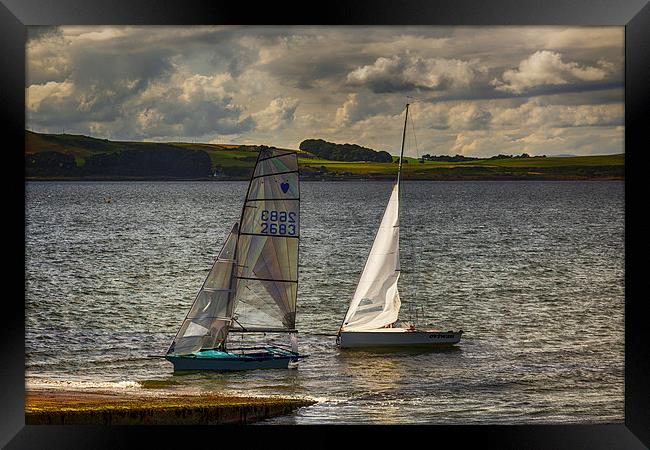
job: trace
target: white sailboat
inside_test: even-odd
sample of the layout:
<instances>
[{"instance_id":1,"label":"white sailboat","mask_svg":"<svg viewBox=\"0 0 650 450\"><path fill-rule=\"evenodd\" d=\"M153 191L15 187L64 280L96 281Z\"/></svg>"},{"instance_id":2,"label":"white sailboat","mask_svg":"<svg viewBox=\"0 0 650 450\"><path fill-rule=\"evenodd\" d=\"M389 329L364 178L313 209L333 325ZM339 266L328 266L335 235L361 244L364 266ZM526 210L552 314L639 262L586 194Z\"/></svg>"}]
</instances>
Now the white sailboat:
<instances>
[{"instance_id":1,"label":"white sailboat","mask_svg":"<svg viewBox=\"0 0 650 450\"><path fill-rule=\"evenodd\" d=\"M300 233L299 196L299 178L296 152L261 147L249 185L239 222L234 224L206 279L165 356L174 366L174 370L234 370L268 368L287 368L289 363L303 357L297 350L297 332L295 328L298 274L298 246ZM291 347L275 345L229 348L228 337L233 332L246 333L289 333Z\"/></svg>"},{"instance_id":2,"label":"white sailboat","mask_svg":"<svg viewBox=\"0 0 650 450\"><path fill-rule=\"evenodd\" d=\"M456 344L461 340L462 331L418 330L412 324L398 322L401 303L397 285L400 273L399 248L399 235L400 231L399 220L400 181L409 105L407 103L397 180L393 186L390 198L364 268L344 319L337 336L337 344L342 348L369 347L394 347L447 346Z\"/></svg>"}]
</instances>

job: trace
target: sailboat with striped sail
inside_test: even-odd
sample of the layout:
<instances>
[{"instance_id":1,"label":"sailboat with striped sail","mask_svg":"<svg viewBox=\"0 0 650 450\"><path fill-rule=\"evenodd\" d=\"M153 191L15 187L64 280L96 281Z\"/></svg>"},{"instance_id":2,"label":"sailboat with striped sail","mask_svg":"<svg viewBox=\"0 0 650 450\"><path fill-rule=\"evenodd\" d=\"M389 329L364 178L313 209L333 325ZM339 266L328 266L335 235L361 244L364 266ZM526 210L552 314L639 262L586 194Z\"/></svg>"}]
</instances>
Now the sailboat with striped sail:
<instances>
[{"instance_id":1,"label":"sailboat with striped sail","mask_svg":"<svg viewBox=\"0 0 650 450\"><path fill-rule=\"evenodd\" d=\"M371 347L414 347L449 346L460 342L463 331L418 330L411 324L398 321L401 302L397 284L400 276L399 244L400 230L399 211L401 174L409 107L407 103L397 179L392 189L390 198L362 273L342 324L337 335L337 344L342 348Z\"/></svg>"},{"instance_id":2,"label":"sailboat with striped sail","mask_svg":"<svg viewBox=\"0 0 650 450\"><path fill-rule=\"evenodd\" d=\"M296 152L267 147L261 147L250 181L239 221L233 225L223 246L165 356L174 366L174 370L234 370L272 368L285 368L302 357L297 348L296 312L298 273L298 253L300 230L300 195L298 166ZM288 333L291 346L270 345L230 348L229 336L233 333Z\"/></svg>"}]
</instances>

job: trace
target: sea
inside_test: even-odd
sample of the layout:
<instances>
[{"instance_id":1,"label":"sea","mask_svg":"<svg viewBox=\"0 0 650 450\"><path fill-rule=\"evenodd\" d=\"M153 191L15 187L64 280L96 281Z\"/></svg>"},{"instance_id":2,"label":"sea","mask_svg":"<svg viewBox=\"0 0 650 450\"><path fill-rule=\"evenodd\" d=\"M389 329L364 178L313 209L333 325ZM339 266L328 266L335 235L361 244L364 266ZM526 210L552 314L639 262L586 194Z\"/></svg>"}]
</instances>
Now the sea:
<instances>
[{"instance_id":1,"label":"sea","mask_svg":"<svg viewBox=\"0 0 650 450\"><path fill-rule=\"evenodd\" d=\"M170 363L159 357L166 352L233 223L239 218L248 182L26 182L25 311L26 387L166 395L177 393L307 397L318 403L262 424L507 424L624 423L624 185L622 181L478 181L420 182L406 180L402 183L400 317L424 328L465 331L459 345L449 350L344 351L336 347L334 336L345 314L390 195L391 181L305 181L301 183L301 229L297 318L300 352L310 355L293 368L224 373L174 374ZM254 339L288 344L287 335L247 336L232 335L233 344Z\"/></svg>"}]
</instances>

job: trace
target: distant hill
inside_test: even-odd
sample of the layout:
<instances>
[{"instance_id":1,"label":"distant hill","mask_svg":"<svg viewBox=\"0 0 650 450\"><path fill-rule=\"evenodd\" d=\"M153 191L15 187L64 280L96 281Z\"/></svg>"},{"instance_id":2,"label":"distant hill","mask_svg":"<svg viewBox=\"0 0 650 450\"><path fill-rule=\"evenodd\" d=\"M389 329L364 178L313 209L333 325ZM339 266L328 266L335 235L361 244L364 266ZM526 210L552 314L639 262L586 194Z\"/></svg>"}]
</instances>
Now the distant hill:
<instances>
[{"instance_id":1,"label":"distant hill","mask_svg":"<svg viewBox=\"0 0 650 450\"><path fill-rule=\"evenodd\" d=\"M249 178L257 157L259 146L225 144L136 142L124 141L113 141L80 135L60 134L44 134L26 131L25 166L27 178L45 179L50 178L107 179L155 179L159 178L204 179L210 178L229 179L245 179ZM308 158L315 158L310 154L301 151L301 156Z\"/></svg>"},{"instance_id":2,"label":"distant hill","mask_svg":"<svg viewBox=\"0 0 650 450\"><path fill-rule=\"evenodd\" d=\"M387 151L377 151L354 144L338 144L325 141L321 139L308 139L301 142L299 146L301 150L307 151L323 159L339 161L361 161L384 162L392 162L392 157Z\"/></svg>"},{"instance_id":3,"label":"distant hill","mask_svg":"<svg viewBox=\"0 0 650 450\"><path fill-rule=\"evenodd\" d=\"M87 179L92 180L144 180L167 179L245 180L250 178L260 146L229 144L135 142L100 139L80 135L35 133L26 131L25 171L27 180ZM561 180L624 179L624 154L611 155L559 157L497 155L488 159L427 154L428 158L406 158L402 174L404 179L417 180ZM390 154L350 144L334 144L319 140L308 140L302 143L298 155L301 178L307 180L343 180L358 179L395 180L397 168ZM362 158L359 160L337 160L333 158ZM373 161L380 153L382 162ZM317 145L303 144L309 141Z\"/></svg>"}]
</instances>

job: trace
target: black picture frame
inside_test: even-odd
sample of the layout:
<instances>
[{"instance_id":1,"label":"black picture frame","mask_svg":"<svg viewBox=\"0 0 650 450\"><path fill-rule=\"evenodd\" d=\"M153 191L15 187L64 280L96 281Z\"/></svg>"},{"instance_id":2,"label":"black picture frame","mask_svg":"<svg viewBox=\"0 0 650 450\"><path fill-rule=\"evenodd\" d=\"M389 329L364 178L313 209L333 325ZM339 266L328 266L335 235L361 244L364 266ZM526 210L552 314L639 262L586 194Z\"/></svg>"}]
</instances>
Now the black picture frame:
<instances>
[{"instance_id":1,"label":"black picture frame","mask_svg":"<svg viewBox=\"0 0 650 450\"><path fill-rule=\"evenodd\" d=\"M124 427L26 426L24 414L24 320L25 252L24 156L25 104L25 51L26 25L47 25L250 24L335 25L625 25L625 410L625 423L609 425L436 426L422 433L422 427L399 427L408 431L398 434L385 428L361 427L363 434L398 445L407 443L414 432L438 446L444 438L454 447L470 444L502 448L643 448L650 445L650 346L644 310L644 267L641 263L646 239L643 234L644 170L647 166L647 140L641 131L649 124L650 46L650 6L646 0L608 1L568 0L498 0L484 1L368 0L351 2L329 1L316 4L295 1L255 3L188 0L183 1L123 0L3 0L0 4L0 109L2 116L4 158L8 157L2 176L4 199L16 200L5 214L13 228L7 231L5 242L5 280L23 287L23 296L4 294L0 345L2 361L0 372L0 444L12 448L128 447L139 441L152 448L157 442L169 447L198 438L205 442L222 442L224 433L248 447L267 439L279 439L290 445L313 445L297 438L312 439L311 428L305 434L305 427L255 427L255 433L235 428L211 427ZM342 445L338 436L345 427L322 427L318 442Z\"/></svg>"}]
</instances>

